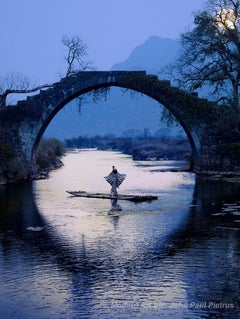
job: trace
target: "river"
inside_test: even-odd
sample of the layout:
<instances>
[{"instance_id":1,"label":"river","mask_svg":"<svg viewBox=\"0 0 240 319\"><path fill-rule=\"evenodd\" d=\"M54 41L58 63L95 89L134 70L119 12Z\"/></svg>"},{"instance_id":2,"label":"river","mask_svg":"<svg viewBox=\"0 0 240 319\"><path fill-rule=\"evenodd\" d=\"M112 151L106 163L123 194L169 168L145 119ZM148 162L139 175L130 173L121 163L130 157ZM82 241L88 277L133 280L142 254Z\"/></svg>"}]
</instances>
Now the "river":
<instances>
[{"instance_id":1,"label":"river","mask_svg":"<svg viewBox=\"0 0 240 319\"><path fill-rule=\"evenodd\" d=\"M66 319L159 318L181 319L214 318L239 318L240 294L240 276L239 272L240 256L240 183L199 180L193 173L178 171L185 163L168 161L150 162L133 162L131 157L117 152L90 150L78 150L63 157L64 167L50 173L50 179L35 181L30 183L0 187L0 279L1 283L0 296L0 318L9 319ZM111 171L112 164L116 166L120 173L128 174L118 192L124 194L135 194L158 195L158 200L136 204L128 201L119 201L114 207L110 200L71 197L65 190L82 190L92 192L110 192L110 187L103 178Z\"/></svg>"}]
</instances>

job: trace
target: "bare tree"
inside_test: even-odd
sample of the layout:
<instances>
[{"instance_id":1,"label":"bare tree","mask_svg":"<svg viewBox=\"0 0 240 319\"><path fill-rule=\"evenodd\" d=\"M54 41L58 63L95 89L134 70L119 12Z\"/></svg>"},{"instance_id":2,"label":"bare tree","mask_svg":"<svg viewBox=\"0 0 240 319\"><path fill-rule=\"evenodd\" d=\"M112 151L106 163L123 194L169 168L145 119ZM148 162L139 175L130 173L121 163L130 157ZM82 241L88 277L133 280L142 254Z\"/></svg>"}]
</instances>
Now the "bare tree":
<instances>
[{"instance_id":1,"label":"bare tree","mask_svg":"<svg viewBox=\"0 0 240 319\"><path fill-rule=\"evenodd\" d=\"M47 84L41 85L31 84L30 80L25 76L17 73L12 72L4 76L0 77L0 109L4 109L6 107L7 103L7 98L9 94L30 93L36 92L37 91L41 89L50 87L51 85Z\"/></svg>"},{"instance_id":2,"label":"bare tree","mask_svg":"<svg viewBox=\"0 0 240 319\"><path fill-rule=\"evenodd\" d=\"M83 71L87 70L92 69L92 65L90 61L87 59L87 45L82 41L80 37L76 36L70 38L66 36L64 36L62 40L62 43L66 46L67 50L67 53L65 57L65 61L67 62L67 69L65 77L66 76L67 77L79 71Z\"/></svg>"},{"instance_id":3,"label":"bare tree","mask_svg":"<svg viewBox=\"0 0 240 319\"><path fill-rule=\"evenodd\" d=\"M87 47L85 43L77 36L71 38L64 35L62 42L67 48L67 53L65 57L65 60L67 64L67 68L66 73L60 77L67 77L79 71L85 71L91 69L93 69L92 64L87 58L87 53L86 51ZM42 89L51 87L51 84L38 85L30 83L30 80L26 76L16 73L12 72L12 73L0 77L0 109L4 109L7 104L7 97L11 94L20 94L33 93L38 91Z\"/></svg>"},{"instance_id":4,"label":"bare tree","mask_svg":"<svg viewBox=\"0 0 240 319\"><path fill-rule=\"evenodd\" d=\"M70 37L64 36L62 42L67 49L67 54L66 52L65 60L67 64L67 68L66 72L64 76L68 77L80 71L94 70L92 63L88 58L87 50L87 46L82 40L79 36ZM82 105L91 101L95 103L103 98L107 99L106 98L109 92L109 88L101 88L92 91L76 98L77 105L80 113L82 109Z\"/></svg>"}]
</instances>

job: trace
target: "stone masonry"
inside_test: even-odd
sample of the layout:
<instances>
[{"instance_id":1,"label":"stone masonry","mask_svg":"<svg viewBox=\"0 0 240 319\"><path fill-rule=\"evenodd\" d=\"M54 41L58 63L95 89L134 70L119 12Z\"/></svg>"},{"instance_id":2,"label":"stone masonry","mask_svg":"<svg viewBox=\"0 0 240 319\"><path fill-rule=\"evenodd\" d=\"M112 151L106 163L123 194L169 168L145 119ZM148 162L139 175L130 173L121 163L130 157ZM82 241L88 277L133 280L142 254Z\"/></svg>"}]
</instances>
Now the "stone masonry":
<instances>
[{"instance_id":1,"label":"stone masonry","mask_svg":"<svg viewBox=\"0 0 240 319\"><path fill-rule=\"evenodd\" d=\"M63 79L59 82L53 84L50 88L43 90L38 94L30 97L23 101L19 101L17 105L9 106L5 109L0 111L0 132L1 136L7 136L8 142L17 154L31 164L35 162L35 153L40 140L47 127L58 111L74 98L93 90L115 86L133 90L144 94L156 100L170 111L175 117L185 131L191 145L192 149L194 164L194 171L199 174L211 175L212 174L231 174L240 175L240 167L236 165L230 168L229 165L221 164L213 147L219 143L219 136L209 136L209 129L214 118L217 114L216 110L218 106L205 99L201 99L194 95L188 93L175 87L172 87L168 81L161 81L155 76L151 75L147 75L145 71L92 71L90 72L80 72Z\"/></svg>"}]
</instances>

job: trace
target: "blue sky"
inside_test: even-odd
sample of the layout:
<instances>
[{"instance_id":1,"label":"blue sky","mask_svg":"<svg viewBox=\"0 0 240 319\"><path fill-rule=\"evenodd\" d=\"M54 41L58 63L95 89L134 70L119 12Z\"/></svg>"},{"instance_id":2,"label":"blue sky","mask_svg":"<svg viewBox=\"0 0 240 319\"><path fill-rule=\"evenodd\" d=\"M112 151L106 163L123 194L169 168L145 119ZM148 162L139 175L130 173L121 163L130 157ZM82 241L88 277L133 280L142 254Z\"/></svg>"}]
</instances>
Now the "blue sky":
<instances>
[{"instance_id":1,"label":"blue sky","mask_svg":"<svg viewBox=\"0 0 240 319\"><path fill-rule=\"evenodd\" d=\"M35 81L39 84L59 80L59 74L65 71L64 57L65 51L61 40L64 35L71 36L77 35L87 44L89 57L98 70L109 70L113 64L121 62L127 58L134 48L145 41L151 36L155 35L165 38L178 39L180 33L185 31L190 27L193 20L193 12L203 9L206 0L73 0L1 0L0 5L1 14L0 27L1 48L0 53L0 75L10 72L17 72L26 74L30 79Z\"/></svg>"}]
</instances>

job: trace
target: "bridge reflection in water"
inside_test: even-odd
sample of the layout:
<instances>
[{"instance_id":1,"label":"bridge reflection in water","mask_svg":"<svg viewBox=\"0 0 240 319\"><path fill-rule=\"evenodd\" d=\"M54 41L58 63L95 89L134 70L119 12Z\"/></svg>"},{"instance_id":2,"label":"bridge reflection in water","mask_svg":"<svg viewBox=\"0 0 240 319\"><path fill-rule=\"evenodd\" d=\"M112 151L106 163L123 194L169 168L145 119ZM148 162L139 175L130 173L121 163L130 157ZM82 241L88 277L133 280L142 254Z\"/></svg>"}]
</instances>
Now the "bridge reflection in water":
<instances>
[{"instance_id":1,"label":"bridge reflection in water","mask_svg":"<svg viewBox=\"0 0 240 319\"><path fill-rule=\"evenodd\" d=\"M83 233L79 244L75 246L73 242L60 234L53 225L49 223L36 205L35 196L32 184L16 185L0 188L0 231L1 249L0 278L2 283L0 317L5 318L48 318L123 318L130 317L138 313L139 318L180 318L200 318L210 314L218 318L237 318L239 311L239 286L240 280L239 273L240 249L239 245L240 229L239 219L240 203L240 184L197 180L191 205L187 208L181 223L177 225L155 225L156 215L145 213L150 216L146 222L146 234L142 234L143 238L149 237L148 243L139 241L133 250L131 232L126 239L121 236L121 217L131 224L131 218L127 216L106 216L103 223L109 223L112 231L92 239L85 238ZM129 251L121 252L121 244L128 242Z\"/></svg>"}]
</instances>

